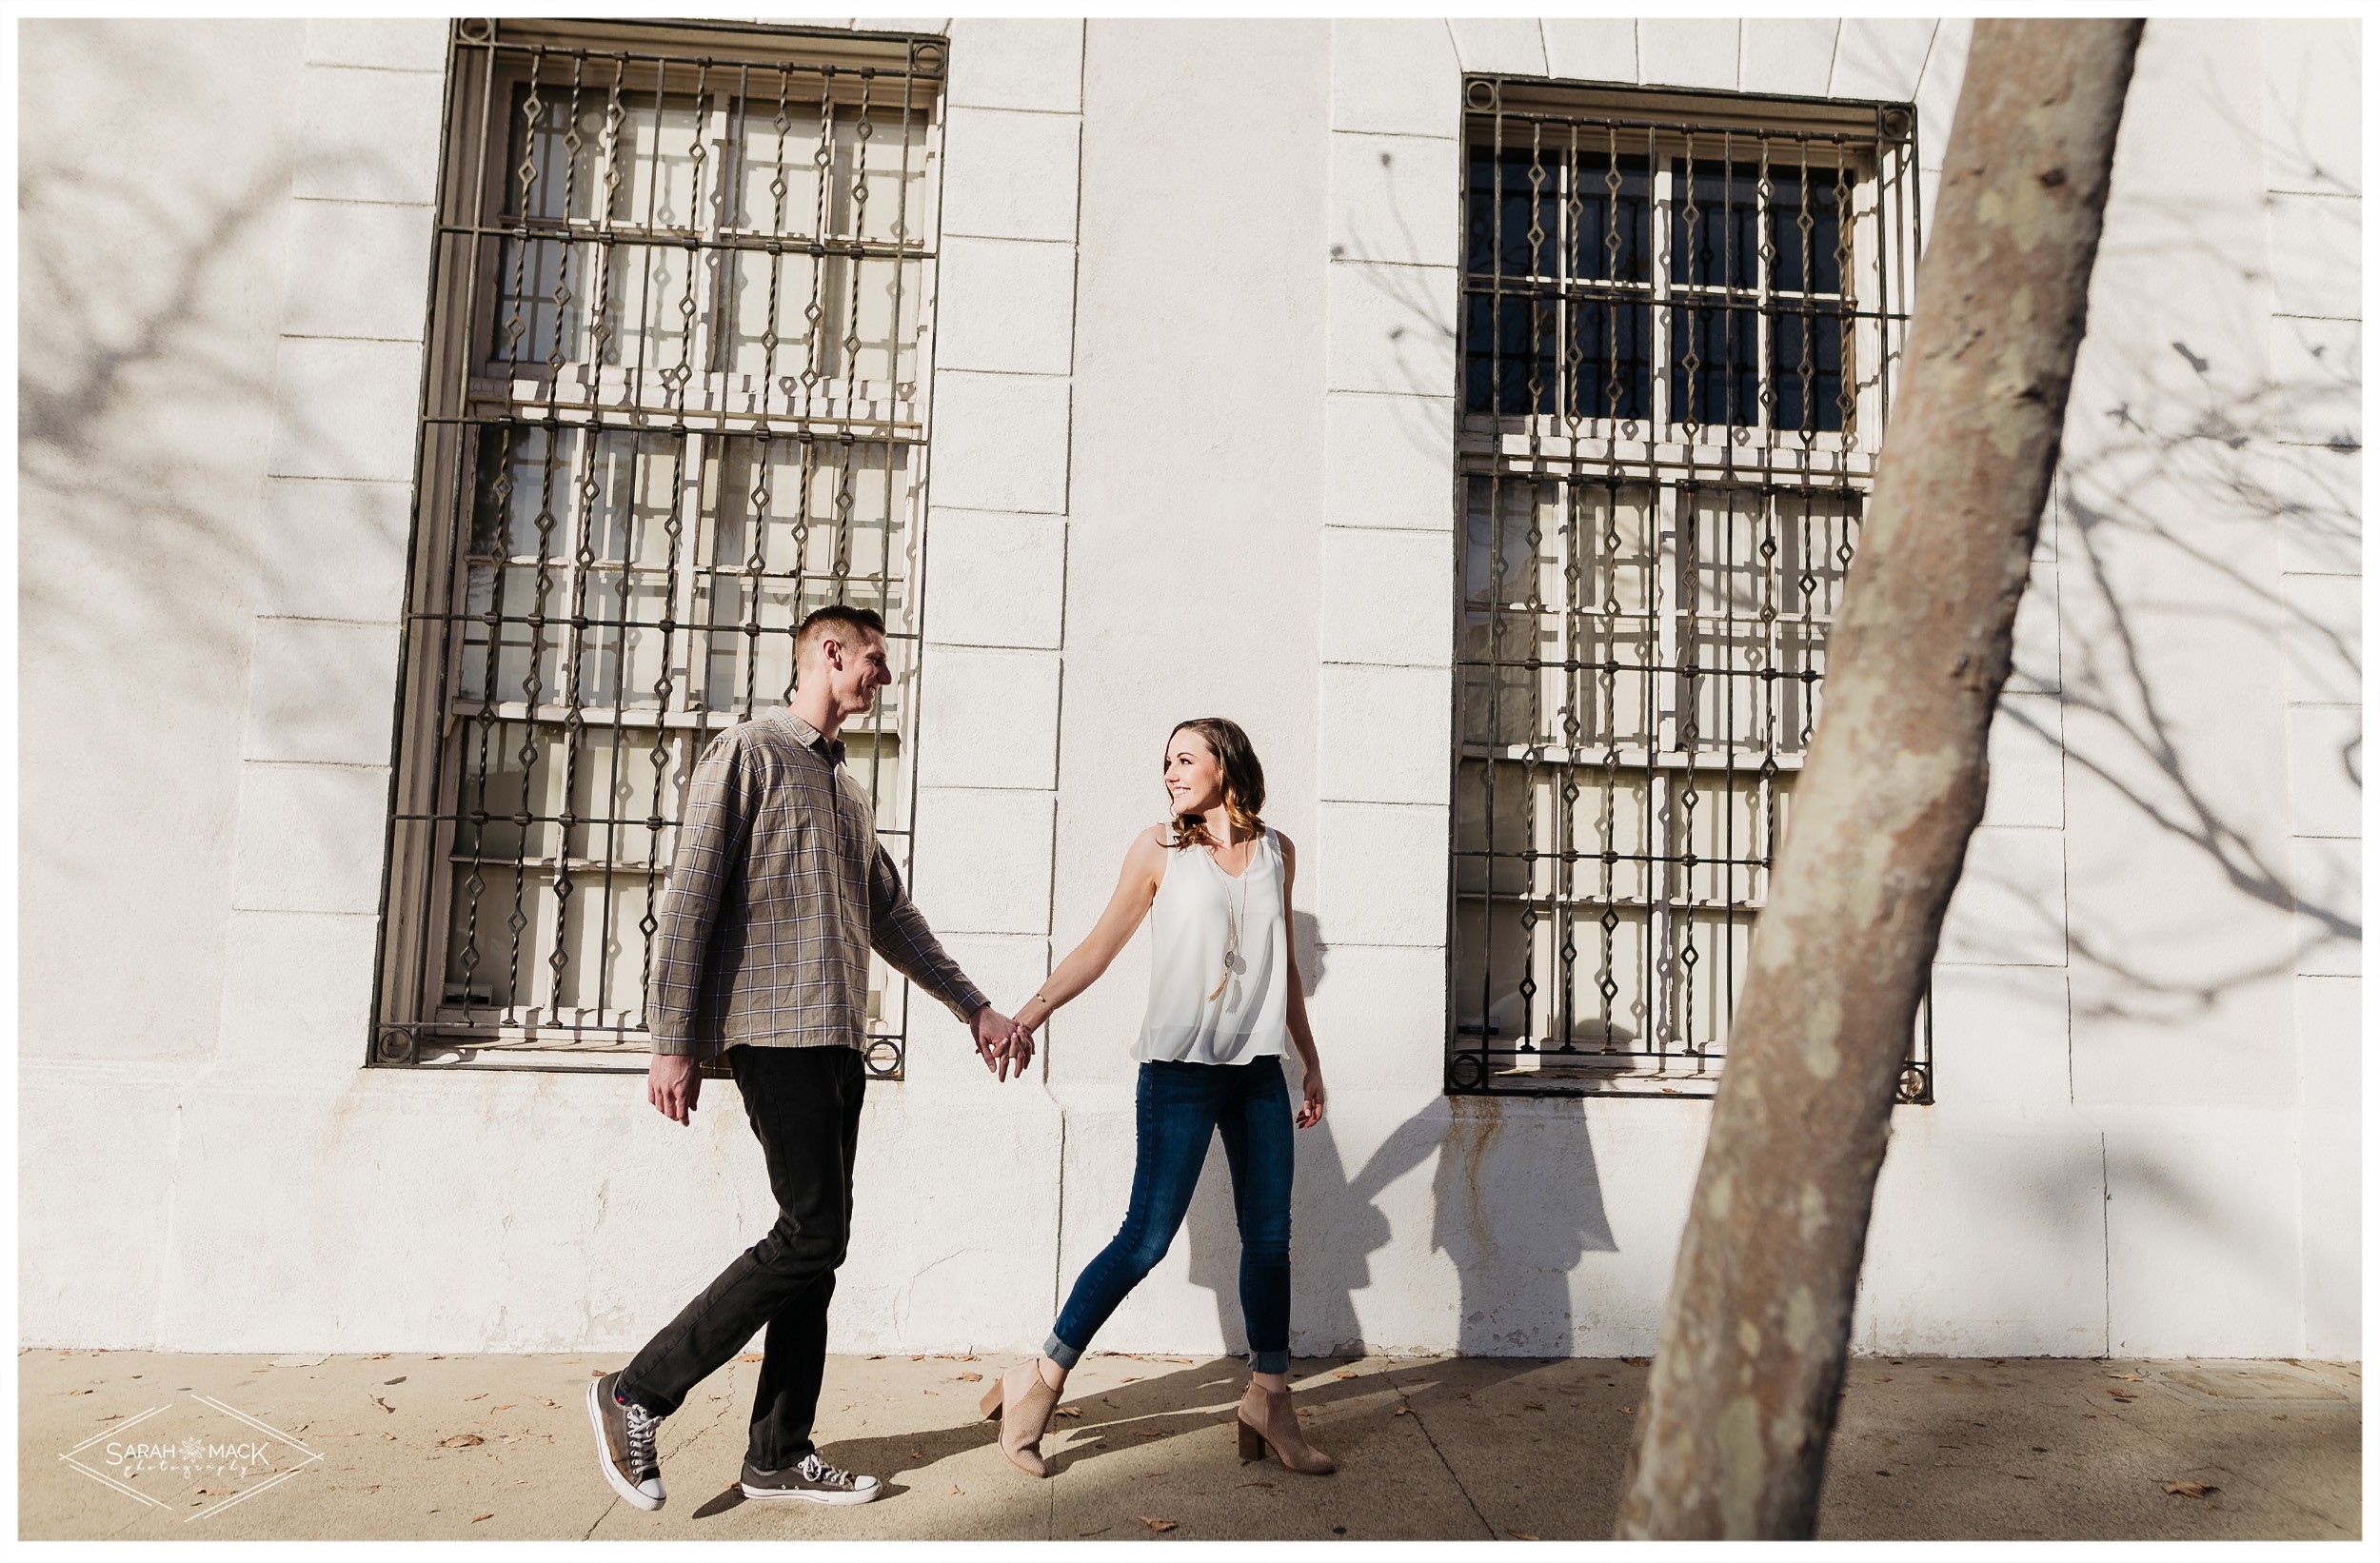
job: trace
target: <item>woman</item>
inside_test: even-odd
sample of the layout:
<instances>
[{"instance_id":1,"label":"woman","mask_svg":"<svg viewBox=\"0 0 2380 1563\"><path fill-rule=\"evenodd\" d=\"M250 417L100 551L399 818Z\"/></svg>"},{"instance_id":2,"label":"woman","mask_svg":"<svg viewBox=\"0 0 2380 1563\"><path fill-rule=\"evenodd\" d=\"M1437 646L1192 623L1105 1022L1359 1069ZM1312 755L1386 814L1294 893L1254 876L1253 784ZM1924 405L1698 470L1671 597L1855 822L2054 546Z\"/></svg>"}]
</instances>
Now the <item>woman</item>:
<instances>
[{"instance_id":1,"label":"woman","mask_svg":"<svg viewBox=\"0 0 2380 1563\"><path fill-rule=\"evenodd\" d=\"M1138 1043L1137 1157L1128 1210L1120 1233L1082 1271L1038 1359L1015 1367L983 1396L983 1414L1002 1419L1001 1448L1014 1465L1036 1476L1047 1474L1038 1444L1072 1369L1099 1328L1162 1256L1183 1219L1213 1137L1220 1131L1231 1175L1241 1242L1240 1299L1254 1375L1237 1412L1242 1458L1261 1458L1268 1446L1290 1471L1328 1474L1335 1466L1302 1437L1288 1394L1289 1238L1293 1118L1280 1056L1294 1042L1303 1065L1299 1129L1319 1121L1326 1098L1289 932L1296 855L1290 841L1262 823L1263 773L1244 731L1223 718L1182 722L1169 737L1162 772L1174 819L1134 838L1112 900L1092 931L1014 1017L1024 1033L1095 982L1146 917L1153 917L1152 972L1147 1013Z\"/></svg>"}]
</instances>

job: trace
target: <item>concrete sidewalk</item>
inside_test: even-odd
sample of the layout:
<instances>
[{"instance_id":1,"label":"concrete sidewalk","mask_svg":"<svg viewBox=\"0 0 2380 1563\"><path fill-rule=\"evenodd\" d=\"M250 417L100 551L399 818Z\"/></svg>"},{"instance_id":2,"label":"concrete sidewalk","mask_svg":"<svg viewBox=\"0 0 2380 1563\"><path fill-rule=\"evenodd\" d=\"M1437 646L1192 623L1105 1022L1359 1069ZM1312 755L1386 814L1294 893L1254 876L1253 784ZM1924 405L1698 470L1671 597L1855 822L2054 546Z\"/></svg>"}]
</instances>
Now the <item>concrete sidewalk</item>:
<instances>
[{"instance_id":1,"label":"concrete sidewalk","mask_svg":"<svg viewBox=\"0 0 2380 1563\"><path fill-rule=\"evenodd\" d=\"M1005 1359L834 1357L828 1366L819 1431L828 1459L885 1478L886 1496L862 1509L763 1508L735 1490L757 1359L730 1363L664 1424L661 1450L671 1501L651 1514L618 1502L598 1474L584 1400L588 1378L622 1360L605 1356L242 1356L34 1350L19 1353L21 1538L514 1538L1598 1539L1608 1536L1644 1369L1641 1360L1379 1359L1298 1363L1295 1384L1340 1474L1315 1479L1239 1461L1228 1418L1245 1372L1233 1360L1107 1355L1086 1358L1052 1428L1053 1478L1035 1482L1005 1465L974 1404ZM1854 1361L1831 1459L1820 1533L1840 1538L2353 1538L2360 1535L2360 1372L2332 1364L1909 1359Z\"/></svg>"}]
</instances>

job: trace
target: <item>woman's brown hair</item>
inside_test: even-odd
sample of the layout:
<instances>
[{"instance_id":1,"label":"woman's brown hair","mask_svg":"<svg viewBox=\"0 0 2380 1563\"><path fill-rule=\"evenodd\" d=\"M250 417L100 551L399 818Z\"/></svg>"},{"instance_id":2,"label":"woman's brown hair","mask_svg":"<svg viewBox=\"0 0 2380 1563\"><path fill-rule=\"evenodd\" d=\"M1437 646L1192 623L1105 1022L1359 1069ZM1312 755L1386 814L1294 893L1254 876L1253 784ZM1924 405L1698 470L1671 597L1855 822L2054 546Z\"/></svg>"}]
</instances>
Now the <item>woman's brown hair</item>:
<instances>
[{"instance_id":1,"label":"woman's brown hair","mask_svg":"<svg viewBox=\"0 0 2380 1563\"><path fill-rule=\"evenodd\" d=\"M1181 722L1168 735L1167 757L1169 761L1172 737L1187 729L1201 737L1217 760L1222 780L1223 806L1236 836L1250 837L1265 828L1259 813L1266 794L1260 762L1244 730L1228 719L1209 717ZM1186 813L1179 816L1168 845L1177 848L1216 845L1206 831L1203 815Z\"/></svg>"}]
</instances>

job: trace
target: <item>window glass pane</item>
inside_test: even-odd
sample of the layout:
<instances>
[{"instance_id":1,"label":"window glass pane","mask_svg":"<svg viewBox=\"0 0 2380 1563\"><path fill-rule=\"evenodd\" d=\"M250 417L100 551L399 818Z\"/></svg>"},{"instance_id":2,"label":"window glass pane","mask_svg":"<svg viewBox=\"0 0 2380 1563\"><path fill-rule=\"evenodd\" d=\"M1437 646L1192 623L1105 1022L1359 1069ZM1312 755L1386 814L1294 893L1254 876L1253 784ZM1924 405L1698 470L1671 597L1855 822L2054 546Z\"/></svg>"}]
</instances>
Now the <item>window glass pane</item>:
<instances>
[{"instance_id":1,"label":"window glass pane","mask_svg":"<svg viewBox=\"0 0 2380 1563\"><path fill-rule=\"evenodd\" d=\"M1774 291L1839 294L1842 290L1846 237L1842 215L1851 206L1851 175L1833 167L1771 163L1768 235L1775 251L1770 285Z\"/></svg>"},{"instance_id":2,"label":"window glass pane","mask_svg":"<svg viewBox=\"0 0 2380 1563\"><path fill-rule=\"evenodd\" d=\"M1571 409L1573 416L1642 421L1652 413L1652 304L1639 299L1588 296L1571 301L1576 358L1572 366Z\"/></svg>"},{"instance_id":3,"label":"window glass pane","mask_svg":"<svg viewBox=\"0 0 2380 1563\"><path fill-rule=\"evenodd\" d=\"M1556 357L1557 307L1553 298L1507 295L1496 299L1475 290L1468 299L1465 314L1465 406L1469 411L1507 417L1554 411L1558 377Z\"/></svg>"},{"instance_id":4,"label":"window glass pane","mask_svg":"<svg viewBox=\"0 0 2380 1563\"><path fill-rule=\"evenodd\" d=\"M1521 146L1501 150L1478 146L1471 149L1466 207L1466 263L1473 275L1495 274L1513 278L1558 275L1561 247L1560 203L1560 154Z\"/></svg>"},{"instance_id":5,"label":"window glass pane","mask_svg":"<svg viewBox=\"0 0 2380 1563\"><path fill-rule=\"evenodd\" d=\"M1646 284L1652 280L1651 209L1652 192L1647 160L1641 156L1621 156L1608 147L1580 148L1576 167L1577 189L1573 237L1573 275L1583 279Z\"/></svg>"},{"instance_id":6,"label":"window glass pane","mask_svg":"<svg viewBox=\"0 0 2380 1563\"><path fill-rule=\"evenodd\" d=\"M1675 422L1723 425L1756 425L1760 420L1757 346L1760 311L1754 305L1675 307L1669 310L1671 395L1670 415Z\"/></svg>"},{"instance_id":7,"label":"window glass pane","mask_svg":"<svg viewBox=\"0 0 2380 1563\"><path fill-rule=\"evenodd\" d=\"M1671 200L1672 263L1676 279L1684 286L1756 288L1758 253L1758 165L1695 159L1689 180L1686 160L1676 158L1672 164L1675 191Z\"/></svg>"},{"instance_id":8,"label":"window glass pane","mask_svg":"<svg viewBox=\"0 0 2380 1563\"><path fill-rule=\"evenodd\" d=\"M1846 426L1848 410L1842 349L1852 323L1837 311L1784 307L1772 316L1770 378L1774 390L1774 425L1785 430L1839 432Z\"/></svg>"}]
</instances>

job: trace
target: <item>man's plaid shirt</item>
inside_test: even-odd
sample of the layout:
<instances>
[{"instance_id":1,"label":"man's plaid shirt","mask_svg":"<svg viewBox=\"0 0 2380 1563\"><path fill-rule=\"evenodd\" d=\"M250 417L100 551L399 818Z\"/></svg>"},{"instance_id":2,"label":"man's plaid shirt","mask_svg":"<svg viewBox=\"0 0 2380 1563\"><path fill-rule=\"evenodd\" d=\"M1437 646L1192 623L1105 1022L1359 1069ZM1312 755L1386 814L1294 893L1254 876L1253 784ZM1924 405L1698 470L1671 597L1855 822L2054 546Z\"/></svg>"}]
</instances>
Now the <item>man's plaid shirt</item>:
<instances>
[{"instance_id":1,"label":"man's plaid shirt","mask_svg":"<svg viewBox=\"0 0 2380 1563\"><path fill-rule=\"evenodd\" d=\"M655 937L655 957L645 994L645 1018L656 1053L709 1058L739 1043L786 1047L864 1046L870 948L965 1020L987 1001L949 959L910 900L875 830L873 804L840 764L844 751L788 710L737 724L712 741L694 772Z\"/></svg>"}]
</instances>

